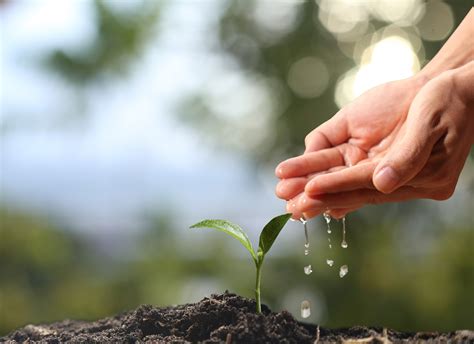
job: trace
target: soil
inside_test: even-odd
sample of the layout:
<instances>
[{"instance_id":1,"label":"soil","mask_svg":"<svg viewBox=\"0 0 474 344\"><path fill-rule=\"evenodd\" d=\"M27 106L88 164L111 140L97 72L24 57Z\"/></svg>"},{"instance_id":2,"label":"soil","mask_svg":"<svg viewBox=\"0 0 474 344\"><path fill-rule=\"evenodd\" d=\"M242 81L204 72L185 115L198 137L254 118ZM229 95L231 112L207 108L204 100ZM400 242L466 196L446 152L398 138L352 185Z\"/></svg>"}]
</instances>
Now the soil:
<instances>
[{"instance_id":1,"label":"soil","mask_svg":"<svg viewBox=\"0 0 474 344\"><path fill-rule=\"evenodd\" d=\"M327 329L296 321L290 313L285 311L277 313L271 312L268 307L262 305L262 314L255 314L255 301L226 292L224 294L214 295L197 303L181 305L175 307L157 308L150 305L143 305L133 311L92 322L68 320L46 325L28 325L0 339L0 343L63 343L183 343L195 342L208 343L316 343L419 343L423 342L434 343L474 343L474 331L465 330L448 333L403 333L380 328L355 327L344 329Z\"/></svg>"}]
</instances>

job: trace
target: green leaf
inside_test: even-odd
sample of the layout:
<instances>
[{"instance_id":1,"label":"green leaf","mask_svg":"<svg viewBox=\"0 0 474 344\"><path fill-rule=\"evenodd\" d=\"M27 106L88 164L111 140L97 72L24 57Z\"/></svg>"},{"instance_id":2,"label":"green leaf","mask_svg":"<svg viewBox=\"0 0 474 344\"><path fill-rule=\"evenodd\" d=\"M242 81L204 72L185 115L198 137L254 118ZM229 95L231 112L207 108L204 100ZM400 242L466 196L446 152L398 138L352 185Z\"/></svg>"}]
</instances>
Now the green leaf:
<instances>
[{"instance_id":1,"label":"green leaf","mask_svg":"<svg viewBox=\"0 0 474 344\"><path fill-rule=\"evenodd\" d=\"M255 262L257 262L257 258L253 248L246 233L245 233L241 227L228 221L216 219L217 220L204 220L191 226L190 228L210 228L218 230L226 233L230 235L240 241L241 243L250 253Z\"/></svg>"},{"instance_id":2,"label":"green leaf","mask_svg":"<svg viewBox=\"0 0 474 344\"><path fill-rule=\"evenodd\" d=\"M268 222L263 229L260 235L259 244L259 253L261 252L263 256L268 252L282 229L291 217L293 215L290 213L287 214L279 215Z\"/></svg>"}]
</instances>

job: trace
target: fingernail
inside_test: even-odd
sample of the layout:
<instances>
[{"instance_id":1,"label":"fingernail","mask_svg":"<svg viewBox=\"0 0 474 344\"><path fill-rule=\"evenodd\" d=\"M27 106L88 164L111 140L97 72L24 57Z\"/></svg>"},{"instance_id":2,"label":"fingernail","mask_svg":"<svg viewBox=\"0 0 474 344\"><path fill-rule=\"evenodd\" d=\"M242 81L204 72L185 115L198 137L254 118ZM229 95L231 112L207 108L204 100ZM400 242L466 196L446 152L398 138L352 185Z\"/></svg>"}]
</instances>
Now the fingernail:
<instances>
[{"instance_id":1,"label":"fingernail","mask_svg":"<svg viewBox=\"0 0 474 344\"><path fill-rule=\"evenodd\" d=\"M379 171L376 175L374 179L374 183L378 190L385 192L390 192L394 190L398 184L400 180L399 176L393 168L389 166L386 166Z\"/></svg>"}]
</instances>

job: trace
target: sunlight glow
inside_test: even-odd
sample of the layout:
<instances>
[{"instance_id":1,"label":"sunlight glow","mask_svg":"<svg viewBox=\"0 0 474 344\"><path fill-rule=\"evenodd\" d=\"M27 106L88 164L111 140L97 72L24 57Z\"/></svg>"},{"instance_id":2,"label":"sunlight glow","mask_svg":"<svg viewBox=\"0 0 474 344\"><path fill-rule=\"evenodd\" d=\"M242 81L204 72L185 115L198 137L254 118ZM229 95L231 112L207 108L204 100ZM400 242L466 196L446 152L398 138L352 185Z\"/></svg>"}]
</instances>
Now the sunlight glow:
<instances>
[{"instance_id":1,"label":"sunlight glow","mask_svg":"<svg viewBox=\"0 0 474 344\"><path fill-rule=\"evenodd\" d=\"M361 65L347 72L339 81L336 88L336 103L341 107L351 101L364 92L373 87L389 81L397 80L409 77L415 74L420 68L420 64L412 46L408 40L399 36L389 36L368 47L362 55Z\"/></svg>"}]
</instances>

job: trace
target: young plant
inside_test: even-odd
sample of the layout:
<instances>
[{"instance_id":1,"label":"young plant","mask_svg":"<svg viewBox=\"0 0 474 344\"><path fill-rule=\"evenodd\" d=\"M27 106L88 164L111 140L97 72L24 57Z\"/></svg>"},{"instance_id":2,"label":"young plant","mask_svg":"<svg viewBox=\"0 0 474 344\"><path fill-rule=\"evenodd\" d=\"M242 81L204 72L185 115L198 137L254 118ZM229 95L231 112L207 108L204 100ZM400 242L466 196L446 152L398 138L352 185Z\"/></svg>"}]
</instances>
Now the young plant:
<instances>
[{"instance_id":1,"label":"young plant","mask_svg":"<svg viewBox=\"0 0 474 344\"><path fill-rule=\"evenodd\" d=\"M283 214L274 218L267 223L260 234L258 250L255 252L251 244L247 235L242 228L235 224L224 220L204 220L191 226L190 228L212 228L227 233L239 241L247 250L250 254L256 266L256 284L255 288L256 306L257 313L261 313L261 296L260 292L261 278L261 270L265 256L270 249L282 229L290 218L292 214Z\"/></svg>"}]
</instances>

